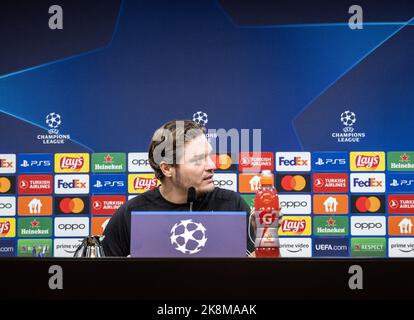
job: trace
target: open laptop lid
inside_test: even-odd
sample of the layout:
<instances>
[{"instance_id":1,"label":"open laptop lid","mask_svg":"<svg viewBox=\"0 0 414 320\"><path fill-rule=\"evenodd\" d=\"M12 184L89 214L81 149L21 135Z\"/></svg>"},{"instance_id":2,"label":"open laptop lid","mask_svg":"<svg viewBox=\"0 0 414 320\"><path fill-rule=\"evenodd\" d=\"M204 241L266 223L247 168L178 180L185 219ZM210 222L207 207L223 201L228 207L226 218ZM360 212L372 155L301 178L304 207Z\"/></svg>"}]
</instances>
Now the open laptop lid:
<instances>
[{"instance_id":1,"label":"open laptop lid","mask_svg":"<svg viewBox=\"0 0 414 320\"><path fill-rule=\"evenodd\" d=\"M140 211L138 212L131 212L131 257L181 257L185 258L212 257L246 257L246 212L188 212L184 211L174 212L169 211L165 212Z\"/></svg>"}]
</instances>

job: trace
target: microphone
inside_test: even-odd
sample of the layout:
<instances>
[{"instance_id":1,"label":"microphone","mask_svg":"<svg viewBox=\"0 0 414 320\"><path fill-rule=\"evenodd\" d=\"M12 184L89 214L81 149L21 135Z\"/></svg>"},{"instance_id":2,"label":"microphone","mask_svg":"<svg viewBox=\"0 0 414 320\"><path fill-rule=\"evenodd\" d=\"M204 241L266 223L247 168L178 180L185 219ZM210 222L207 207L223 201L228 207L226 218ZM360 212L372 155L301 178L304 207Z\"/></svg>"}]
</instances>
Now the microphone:
<instances>
[{"instance_id":1,"label":"microphone","mask_svg":"<svg viewBox=\"0 0 414 320\"><path fill-rule=\"evenodd\" d=\"M187 202L190 203L190 211L192 211L193 205L194 201L195 203L196 197L196 191L194 187L189 187L188 189L187 198Z\"/></svg>"}]
</instances>

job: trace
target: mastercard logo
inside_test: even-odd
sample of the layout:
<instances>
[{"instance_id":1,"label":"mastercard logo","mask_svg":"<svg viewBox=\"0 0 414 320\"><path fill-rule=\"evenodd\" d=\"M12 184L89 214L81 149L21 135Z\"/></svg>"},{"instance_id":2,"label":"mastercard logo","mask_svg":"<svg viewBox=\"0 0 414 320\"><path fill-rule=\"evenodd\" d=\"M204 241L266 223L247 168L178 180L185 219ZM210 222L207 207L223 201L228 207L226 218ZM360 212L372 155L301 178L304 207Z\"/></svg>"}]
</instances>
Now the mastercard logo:
<instances>
[{"instance_id":1,"label":"mastercard logo","mask_svg":"<svg viewBox=\"0 0 414 320\"><path fill-rule=\"evenodd\" d=\"M10 180L4 177L0 177L0 193L4 193L8 192L11 188L11 184Z\"/></svg>"},{"instance_id":2,"label":"mastercard logo","mask_svg":"<svg viewBox=\"0 0 414 320\"><path fill-rule=\"evenodd\" d=\"M379 210L381 206L381 201L376 197L373 196L369 197L360 197L356 202L356 208L361 212L375 212Z\"/></svg>"},{"instance_id":3,"label":"mastercard logo","mask_svg":"<svg viewBox=\"0 0 414 320\"><path fill-rule=\"evenodd\" d=\"M215 165L218 170L227 170L231 167L232 163L232 159L231 159L230 155L226 154L222 154L218 155L211 155L211 158Z\"/></svg>"},{"instance_id":4,"label":"mastercard logo","mask_svg":"<svg viewBox=\"0 0 414 320\"><path fill-rule=\"evenodd\" d=\"M82 212L83 211L85 207L84 202L81 198L65 198L60 201L59 205L59 209L64 213L73 213L77 214Z\"/></svg>"},{"instance_id":5,"label":"mastercard logo","mask_svg":"<svg viewBox=\"0 0 414 320\"><path fill-rule=\"evenodd\" d=\"M363 213L370 213L385 212L385 196L383 195L366 195L356 196L352 195L351 198L352 208L352 212Z\"/></svg>"},{"instance_id":6,"label":"mastercard logo","mask_svg":"<svg viewBox=\"0 0 414 320\"><path fill-rule=\"evenodd\" d=\"M304 190L307 184L306 179L301 175L286 175L288 176L284 176L281 180L281 184L282 188L286 191L300 191Z\"/></svg>"}]
</instances>

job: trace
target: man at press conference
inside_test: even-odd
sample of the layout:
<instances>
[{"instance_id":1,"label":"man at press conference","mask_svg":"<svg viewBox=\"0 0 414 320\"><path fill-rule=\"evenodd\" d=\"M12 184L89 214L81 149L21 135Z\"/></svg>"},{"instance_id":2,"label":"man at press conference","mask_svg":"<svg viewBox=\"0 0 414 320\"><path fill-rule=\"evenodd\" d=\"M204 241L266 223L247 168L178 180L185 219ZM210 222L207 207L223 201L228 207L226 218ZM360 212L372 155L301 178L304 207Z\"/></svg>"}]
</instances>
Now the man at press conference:
<instances>
[{"instance_id":1,"label":"man at press conference","mask_svg":"<svg viewBox=\"0 0 414 320\"><path fill-rule=\"evenodd\" d=\"M238 193L220 188L214 186L213 176L216 167L210 156L212 148L205 135L205 128L193 121L186 120L168 122L155 131L150 143L148 154L149 162L161 184L157 187L130 200L120 207L110 220L104 232L103 247L106 256L128 256L130 253L131 211L245 211L247 215L247 221L249 221L250 210L248 206ZM247 235L246 254L250 256L254 254L254 244ZM195 196L193 201L189 202L189 190L193 192L195 188ZM254 224L247 226L247 232L250 227L250 234L254 235Z\"/></svg>"}]
</instances>

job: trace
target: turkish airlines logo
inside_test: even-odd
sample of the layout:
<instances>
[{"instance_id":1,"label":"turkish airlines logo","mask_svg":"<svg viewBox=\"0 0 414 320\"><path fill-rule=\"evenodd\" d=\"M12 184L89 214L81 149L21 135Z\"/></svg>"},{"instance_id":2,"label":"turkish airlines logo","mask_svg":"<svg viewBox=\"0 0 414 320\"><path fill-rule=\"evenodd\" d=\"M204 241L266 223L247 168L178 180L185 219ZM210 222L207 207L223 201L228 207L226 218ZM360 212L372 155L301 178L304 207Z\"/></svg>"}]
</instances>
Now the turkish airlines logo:
<instances>
[{"instance_id":1,"label":"turkish airlines logo","mask_svg":"<svg viewBox=\"0 0 414 320\"><path fill-rule=\"evenodd\" d=\"M314 188L313 189L315 193L325 193L334 192L343 193L348 192L348 176L346 173L340 174L333 174L315 173L313 176L314 183L313 184Z\"/></svg>"},{"instance_id":2,"label":"turkish airlines logo","mask_svg":"<svg viewBox=\"0 0 414 320\"><path fill-rule=\"evenodd\" d=\"M239 171L254 171L269 170L273 170L274 166L274 158L272 152L260 152L256 153L250 152L241 152L239 155Z\"/></svg>"},{"instance_id":3,"label":"turkish airlines logo","mask_svg":"<svg viewBox=\"0 0 414 320\"><path fill-rule=\"evenodd\" d=\"M18 194L52 194L52 175L19 175L18 178Z\"/></svg>"},{"instance_id":4,"label":"turkish airlines logo","mask_svg":"<svg viewBox=\"0 0 414 320\"><path fill-rule=\"evenodd\" d=\"M111 215L116 212L116 211L120 206L124 204L126 200L126 196L92 196L92 214L104 214Z\"/></svg>"},{"instance_id":5,"label":"turkish airlines logo","mask_svg":"<svg viewBox=\"0 0 414 320\"><path fill-rule=\"evenodd\" d=\"M414 195L410 194L408 195L389 195L388 198L388 209L389 213L401 213L412 214L414 210Z\"/></svg>"}]
</instances>

